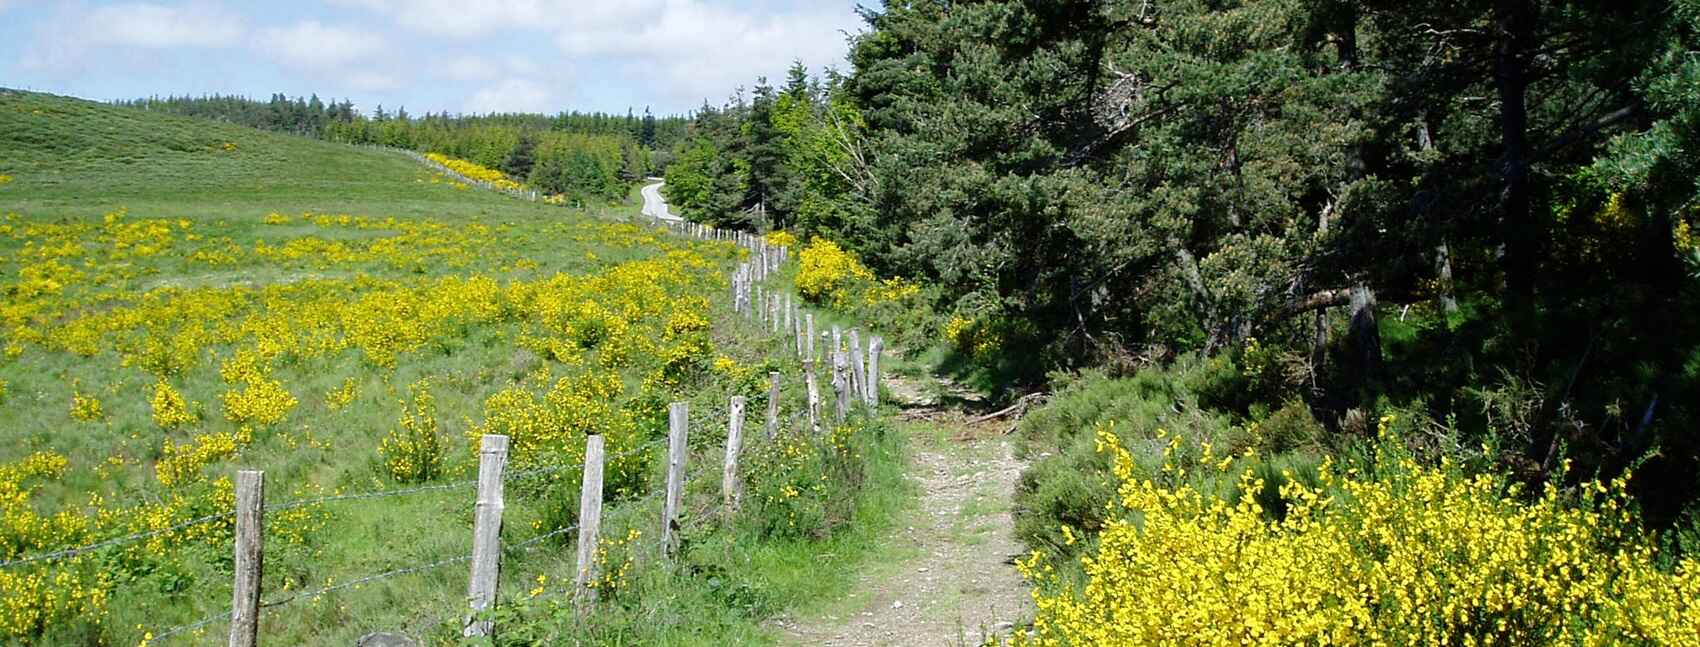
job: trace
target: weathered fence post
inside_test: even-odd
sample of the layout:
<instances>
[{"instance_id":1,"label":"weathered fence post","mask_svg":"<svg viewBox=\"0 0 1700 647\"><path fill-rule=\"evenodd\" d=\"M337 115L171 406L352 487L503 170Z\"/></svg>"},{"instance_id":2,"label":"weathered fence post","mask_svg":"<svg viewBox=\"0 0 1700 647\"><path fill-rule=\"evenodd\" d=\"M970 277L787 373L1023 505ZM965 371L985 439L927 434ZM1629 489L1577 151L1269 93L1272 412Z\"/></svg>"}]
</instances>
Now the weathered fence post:
<instances>
[{"instance_id":1,"label":"weathered fence post","mask_svg":"<svg viewBox=\"0 0 1700 647\"><path fill-rule=\"evenodd\" d=\"M582 617L597 597L591 585L595 577L595 560L599 539L603 492L604 437L598 433L587 437L582 479L575 585L576 608Z\"/></svg>"},{"instance_id":2,"label":"weathered fence post","mask_svg":"<svg viewBox=\"0 0 1700 647\"><path fill-rule=\"evenodd\" d=\"M819 393L815 373L815 362L812 356L804 358L803 363L807 401L808 415L811 433L818 436L820 432L820 426L818 421Z\"/></svg>"},{"instance_id":3,"label":"weathered fence post","mask_svg":"<svg viewBox=\"0 0 1700 647\"><path fill-rule=\"evenodd\" d=\"M504 435L486 434L480 438L480 455L474 525L473 548L468 593L472 613L463 628L463 637L491 636L492 621L479 619L478 615L494 605L497 592L501 556L500 537L504 507L504 474L510 437Z\"/></svg>"},{"instance_id":4,"label":"weathered fence post","mask_svg":"<svg viewBox=\"0 0 1700 647\"><path fill-rule=\"evenodd\" d=\"M666 487L661 536L664 556L671 557L676 552L678 521L684 483L684 465L686 457L688 425L688 405L684 402L673 402L669 408L669 443Z\"/></svg>"},{"instance_id":5,"label":"weathered fence post","mask_svg":"<svg viewBox=\"0 0 1700 647\"><path fill-rule=\"evenodd\" d=\"M237 473L235 484L234 575L229 640L230 647L254 647L257 643L259 605L263 567L263 520L264 472L255 470L242 470Z\"/></svg>"},{"instance_id":6,"label":"weathered fence post","mask_svg":"<svg viewBox=\"0 0 1700 647\"><path fill-rule=\"evenodd\" d=\"M759 323L765 323L766 315L766 302L764 296L763 284L758 283L754 283L754 298L751 303L752 307L752 314L755 321Z\"/></svg>"},{"instance_id":7,"label":"weathered fence post","mask_svg":"<svg viewBox=\"0 0 1700 647\"><path fill-rule=\"evenodd\" d=\"M867 378L867 387L863 397L869 407L876 409L880 406L879 393L880 380L879 367L879 360L883 350L883 337L875 335L870 341L866 372Z\"/></svg>"},{"instance_id":8,"label":"weathered fence post","mask_svg":"<svg viewBox=\"0 0 1700 647\"><path fill-rule=\"evenodd\" d=\"M835 423L842 425L846 417L848 398L848 387L846 371L846 356L844 352L835 350L833 354L833 368L832 383L835 393Z\"/></svg>"},{"instance_id":9,"label":"weathered fence post","mask_svg":"<svg viewBox=\"0 0 1700 647\"><path fill-rule=\"evenodd\" d=\"M732 303L735 313L741 313L741 304L742 292L741 277L736 270L731 277L731 289Z\"/></svg>"},{"instance_id":10,"label":"weathered fence post","mask_svg":"<svg viewBox=\"0 0 1700 647\"><path fill-rule=\"evenodd\" d=\"M848 333L849 349L849 372L850 392L852 403L858 403L864 400L862 393L865 388L865 380L863 358L863 352L858 328L851 328Z\"/></svg>"},{"instance_id":11,"label":"weathered fence post","mask_svg":"<svg viewBox=\"0 0 1700 647\"><path fill-rule=\"evenodd\" d=\"M813 313L806 313L806 352L805 356L809 362L817 358L815 347L815 329Z\"/></svg>"},{"instance_id":12,"label":"weathered fence post","mask_svg":"<svg viewBox=\"0 0 1700 647\"><path fill-rule=\"evenodd\" d=\"M804 338L802 330L802 319L801 314L795 314L791 320L791 325L793 330L794 342L797 356L800 358L804 356Z\"/></svg>"},{"instance_id":13,"label":"weathered fence post","mask_svg":"<svg viewBox=\"0 0 1700 647\"><path fill-rule=\"evenodd\" d=\"M771 371L769 375L770 385L767 410L766 427L767 439L771 441L776 437L778 426L778 407L780 391L780 382L781 374L777 371Z\"/></svg>"},{"instance_id":14,"label":"weathered fence post","mask_svg":"<svg viewBox=\"0 0 1700 647\"><path fill-rule=\"evenodd\" d=\"M791 294L787 293L783 295L782 312L783 328L788 330L792 328Z\"/></svg>"},{"instance_id":15,"label":"weathered fence post","mask_svg":"<svg viewBox=\"0 0 1700 647\"><path fill-rule=\"evenodd\" d=\"M746 396L733 396L729 408L729 427L726 441L723 477L723 511L729 519L737 508L741 489L738 478L737 461L741 448L746 402Z\"/></svg>"},{"instance_id":16,"label":"weathered fence post","mask_svg":"<svg viewBox=\"0 0 1700 647\"><path fill-rule=\"evenodd\" d=\"M839 352L843 349L842 338L842 332L840 326L834 325L831 329L831 337L832 345L829 352L835 354Z\"/></svg>"},{"instance_id":17,"label":"weathered fence post","mask_svg":"<svg viewBox=\"0 0 1700 647\"><path fill-rule=\"evenodd\" d=\"M770 333L776 335L780 334L781 328L780 300L777 294L770 294L768 306L769 311Z\"/></svg>"}]
</instances>

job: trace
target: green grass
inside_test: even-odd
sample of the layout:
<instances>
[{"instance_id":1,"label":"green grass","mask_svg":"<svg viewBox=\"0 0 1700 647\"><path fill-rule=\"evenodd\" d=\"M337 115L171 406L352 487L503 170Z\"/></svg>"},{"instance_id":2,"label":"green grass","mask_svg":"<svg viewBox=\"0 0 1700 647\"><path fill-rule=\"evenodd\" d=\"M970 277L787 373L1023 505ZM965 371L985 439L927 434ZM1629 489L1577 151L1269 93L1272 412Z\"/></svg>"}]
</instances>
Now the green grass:
<instances>
[{"instance_id":1,"label":"green grass","mask_svg":"<svg viewBox=\"0 0 1700 647\"><path fill-rule=\"evenodd\" d=\"M84 231L64 266L84 274L66 289L63 322L189 289L235 295L272 286L328 285L355 297L379 283L416 287L444 277L487 276L506 283L599 272L626 261L654 257L664 249L636 230L608 226L638 212L635 188L626 203L587 211L561 208L434 181L434 173L403 155L46 95L0 90L0 172L14 180L0 186L0 289L22 285L26 268L41 266L41 231ZM249 466L267 470L268 500L397 486L379 468L376 446L396 424L411 383L430 377L442 434L449 443L446 480L471 478L476 464L463 439L490 395L547 366L558 376L574 369L519 346L520 326L470 326L401 356L395 368L378 368L354 350L279 365L273 374L299 402L284 423L259 430L234 459L216 461L202 470L209 479ZM705 635L732 644L772 640L761 620L778 611L808 607L841 594L910 497L901 479L903 447L894 433L869 444L866 482L833 494L851 497L856 521L823 538L774 540L740 523L712 525L696 537L682 561L695 571L672 573L645 562L641 596L611 606L608 625L585 636L597 642L699 644ZM221 414L219 365L235 348L212 347L171 382L201 413L189 428L163 432L152 423L148 397L157 377L126 362L120 348L102 347L88 357L25 345L0 359L0 464L46 449L68 456L72 467L59 482L31 484L38 513L77 508L96 492L110 505L138 505L164 496L153 472L166 440L182 444L201 434L239 431ZM284 521L268 526L266 599L469 552L472 491L468 489L327 505L322 527L303 542L283 541ZM349 644L368 631L397 630L447 643L464 610L466 564L460 563L265 610L262 639L274 644ZM142 635L223 611L229 607L229 543L190 545L140 571L127 567L104 616L53 628L39 641L56 644L135 644ZM787 402L801 401L797 363L739 325L718 305L712 310L715 353L757 368L744 377L713 376L691 386L694 416L692 501L715 500L724 402L731 393L765 394L766 366L785 369ZM576 490L511 488L503 541L531 537L534 523L573 514ZM502 595L519 597L542 574L556 586L572 579L572 546L544 544L544 549L507 556ZM158 218L172 223L171 249L158 255L116 256L103 217L122 211L118 225ZM651 463L637 494L609 507L609 532L638 527L653 537L656 512L640 495L660 489L660 467ZM394 250L335 260L318 253L295 259L264 257L255 250L305 242L362 246L401 241ZM69 412L73 390L100 399L105 415L98 421L74 420ZM323 226L301 219L305 212L372 217L373 227ZM749 599L729 595L704 572L738 572ZM728 244L691 245L724 270L734 261ZM331 407L324 396L352 379L359 396L347 407ZM541 612L515 621L543 628L572 620ZM214 642L226 626L216 623L176 644ZM194 261L195 254L236 250L230 263ZM641 422L646 435L664 434L664 413ZM440 227L410 238L409 223ZM293 217L288 223L266 222L275 213ZM627 374L628 393L642 376ZM719 288L701 296L723 301Z\"/></svg>"},{"instance_id":2,"label":"green grass","mask_svg":"<svg viewBox=\"0 0 1700 647\"><path fill-rule=\"evenodd\" d=\"M39 217L98 216L120 206L140 217L256 219L268 213L350 213L374 216L479 217L483 218L564 217L563 208L516 200L492 192L455 189L446 184L430 184L430 170L397 152L333 144L213 121L174 116L42 94L0 89L0 172L15 179L0 187L0 209ZM637 214L635 193L613 213Z\"/></svg>"}]
</instances>

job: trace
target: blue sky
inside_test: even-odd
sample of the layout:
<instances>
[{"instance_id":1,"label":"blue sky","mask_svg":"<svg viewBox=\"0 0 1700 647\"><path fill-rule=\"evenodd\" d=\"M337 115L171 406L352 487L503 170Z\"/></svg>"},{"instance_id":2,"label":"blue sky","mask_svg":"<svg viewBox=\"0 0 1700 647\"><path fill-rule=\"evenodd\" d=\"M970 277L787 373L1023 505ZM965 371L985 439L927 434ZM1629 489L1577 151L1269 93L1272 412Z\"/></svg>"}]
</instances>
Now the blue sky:
<instances>
[{"instance_id":1,"label":"blue sky","mask_svg":"<svg viewBox=\"0 0 1700 647\"><path fill-rule=\"evenodd\" d=\"M795 58L817 70L830 65L845 69L846 35L862 28L852 0L299 0L291 2L214 2L203 0L156 0L148 2L0 0L0 85L102 100L172 94L243 94L263 98L275 93L352 99L361 108L405 106L411 113L512 111L555 112L566 109L618 112L650 106L658 114L686 112L707 100L719 104L739 85L749 86L759 74L779 80Z\"/></svg>"}]
</instances>

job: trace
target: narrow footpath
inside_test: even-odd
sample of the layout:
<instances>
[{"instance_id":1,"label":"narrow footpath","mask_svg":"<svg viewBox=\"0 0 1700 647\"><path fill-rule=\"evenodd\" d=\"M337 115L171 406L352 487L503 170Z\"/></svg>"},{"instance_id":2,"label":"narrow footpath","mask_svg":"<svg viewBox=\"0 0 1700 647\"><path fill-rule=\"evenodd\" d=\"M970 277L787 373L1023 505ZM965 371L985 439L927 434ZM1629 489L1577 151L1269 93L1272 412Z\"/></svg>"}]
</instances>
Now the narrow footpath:
<instances>
[{"instance_id":1,"label":"narrow footpath","mask_svg":"<svg viewBox=\"0 0 1700 647\"><path fill-rule=\"evenodd\" d=\"M774 622L794 644L836 646L925 646L978 645L1006 640L1014 625L1032 617L1032 603L1026 586L1011 564L1023 551L1014 537L1010 501L1023 466L1013 458L1007 418L971 424L964 408L978 396L944 383L921 382L893 375L885 383L891 398L903 408L898 428L910 435L911 475L919 491L919 502L910 519L890 538L891 559L862 574L846 601L818 617L782 618Z\"/></svg>"}]
</instances>

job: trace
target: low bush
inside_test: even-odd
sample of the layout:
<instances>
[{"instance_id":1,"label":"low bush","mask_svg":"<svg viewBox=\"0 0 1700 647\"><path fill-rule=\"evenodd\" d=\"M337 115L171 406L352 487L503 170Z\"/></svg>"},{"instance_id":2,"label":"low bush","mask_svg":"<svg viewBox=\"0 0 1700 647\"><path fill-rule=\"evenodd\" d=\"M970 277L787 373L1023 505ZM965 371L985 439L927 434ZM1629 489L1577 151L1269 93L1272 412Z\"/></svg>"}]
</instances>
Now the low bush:
<instances>
[{"instance_id":1,"label":"low bush","mask_svg":"<svg viewBox=\"0 0 1700 647\"><path fill-rule=\"evenodd\" d=\"M1227 461L1209 470L1236 478L1238 495L1223 496L1175 479L1188 470L1181 462L1166 459L1159 478L1146 476L1138 458L1108 424L1098 427L1099 447L1112 462L1117 487L1108 522L1078 562L1084 582L1037 550L1018 566L1039 589L1033 635L1017 635L1017 645L1168 644L1691 644L1700 633L1700 562L1687 557L1661 569L1658 547L1639 527L1625 477L1606 483L1588 480L1572 492L1550 484L1531 498L1507 478L1463 469L1448 459L1431 468L1419 464L1387 429L1391 417L1382 418L1382 440L1368 465L1338 473L1328 461L1315 468L1315 484L1292 482L1276 487L1283 514L1272 519L1260 494L1269 488L1264 470ZM1166 452L1171 458L1184 448L1177 438Z\"/></svg>"}]
</instances>

